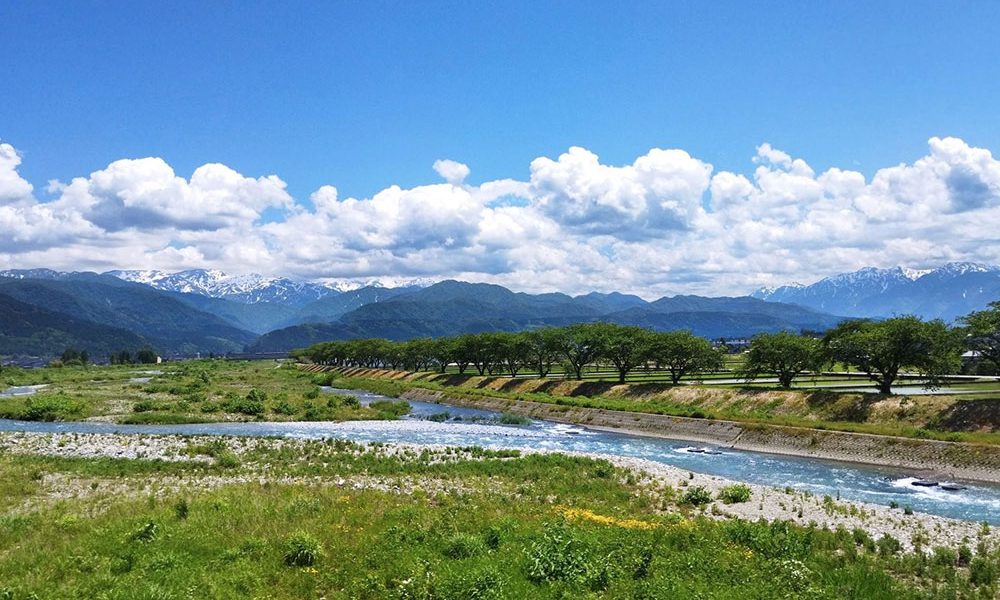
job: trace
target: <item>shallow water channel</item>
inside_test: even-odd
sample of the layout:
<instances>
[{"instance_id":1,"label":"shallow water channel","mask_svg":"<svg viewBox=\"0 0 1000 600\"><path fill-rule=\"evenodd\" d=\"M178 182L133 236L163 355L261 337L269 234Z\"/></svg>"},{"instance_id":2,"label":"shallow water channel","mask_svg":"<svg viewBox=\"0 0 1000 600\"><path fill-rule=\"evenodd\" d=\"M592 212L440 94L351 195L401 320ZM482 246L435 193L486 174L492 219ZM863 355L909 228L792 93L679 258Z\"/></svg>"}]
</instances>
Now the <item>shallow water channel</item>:
<instances>
[{"instance_id":1,"label":"shallow water channel","mask_svg":"<svg viewBox=\"0 0 1000 600\"><path fill-rule=\"evenodd\" d=\"M0 420L0 431L259 436L282 436L304 438L340 438L363 442L388 442L583 452L602 455L641 458L697 472L753 483L783 488L787 486L816 494L887 505L892 501L920 512L974 521L985 521L1000 525L1000 486L966 483L962 491L946 491L937 487L928 488L911 485L916 477L901 470L721 448L711 454L698 452L700 445L686 442L590 430L581 427L536 420L524 425L504 425L496 412L411 401L412 413L400 421L312 422L262 422L167 425L124 425L90 422L67 422L49 423ZM369 392L325 388L325 392L356 396L363 404L386 398Z\"/></svg>"}]
</instances>

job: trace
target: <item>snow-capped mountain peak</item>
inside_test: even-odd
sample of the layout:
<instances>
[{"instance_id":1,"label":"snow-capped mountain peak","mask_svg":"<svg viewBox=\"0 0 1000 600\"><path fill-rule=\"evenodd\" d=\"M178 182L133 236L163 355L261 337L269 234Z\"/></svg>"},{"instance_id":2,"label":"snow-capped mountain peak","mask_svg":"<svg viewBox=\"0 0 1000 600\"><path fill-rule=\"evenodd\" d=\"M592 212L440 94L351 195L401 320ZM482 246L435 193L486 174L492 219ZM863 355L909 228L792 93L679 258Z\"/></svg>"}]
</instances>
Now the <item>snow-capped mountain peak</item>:
<instances>
[{"instance_id":1,"label":"snow-capped mountain peak","mask_svg":"<svg viewBox=\"0 0 1000 600\"><path fill-rule=\"evenodd\" d=\"M980 263L966 262L952 262L932 271L938 274L956 276L968 273L981 273L1000 272L1000 267L988 265Z\"/></svg>"},{"instance_id":2,"label":"snow-capped mountain peak","mask_svg":"<svg viewBox=\"0 0 1000 600\"><path fill-rule=\"evenodd\" d=\"M784 286L757 290L750 295L767 301L791 303L838 315L866 317L883 317L902 314L914 314L927 318L953 319L985 307L989 302L1000 299L1000 267L970 262L953 262L934 269L917 269L902 267L882 268L868 267L852 272L833 275L806 286Z\"/></svg>"},{"instance_id":3,"label":"snow-capped mountain peak","mask_svg":"<svg viewBox=\"0 0 1000 600\"><path fill-rule=\"evenodd\" d=\"M905 276L912 281L914 281L933 271L933 269L919 269L904 267L900 267L904 275Z\"/></svg>"},{"instance_id":4,"label":"snow-capped mountain peak","mask_svg":"<svg viewBox=\"0 0 1000 600\"><path fill-rule=\"evenodd\" d=\"M184 293L192 293L217 298L221 298L251 304L262 302L274 302L293 305L302 305L337 291L323 285L309 282L302 282L280 277L276 278L263 276L258 274L241 274L231 275L221 270L207 269L193 269L172 273L157 271L111 271L105 273L125 280L144 284L162 290Z\"/></svg>"},{"instance_id":5,"label":"snow-capped mountain peak","mask_svg":"<svg viewBox=\"0 0 1000 600\"><path fill-rule=\"evenodd\" d=\"M435 284L437 280L426 278L395 278L382 277L378 278L356 279L338 279L334 278L318 280L317 282L339 292L348 292L367 287L382 288L426 287Z\"/></svg>"}]
</instances>

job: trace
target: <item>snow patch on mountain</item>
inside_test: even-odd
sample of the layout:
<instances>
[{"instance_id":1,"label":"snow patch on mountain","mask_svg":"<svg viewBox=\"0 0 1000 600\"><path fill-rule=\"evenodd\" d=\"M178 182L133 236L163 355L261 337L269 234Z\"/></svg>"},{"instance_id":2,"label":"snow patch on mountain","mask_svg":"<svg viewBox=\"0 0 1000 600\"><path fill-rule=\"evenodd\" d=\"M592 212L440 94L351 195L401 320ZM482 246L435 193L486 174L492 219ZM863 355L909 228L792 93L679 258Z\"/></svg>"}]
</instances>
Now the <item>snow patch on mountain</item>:
<instances>
[{"instance_id":1,"label":"snow patch on mountain","mask_svg":"<svg viewBox=\"0 0 1000 600\"><path fill-rule=\"evenodd\" d=\"M367 287L392 289L393 288L419 287L421 288L430 286L437 282L437 280L426 278L402 278L380 277L378 278L352 279L324 278L316 280L315 282L342 293L348 292Z\"/></svg>"},{"instance_id":2,"label":"snow patch on mountain","mask_svg":"<svg viewBox=\"0 0 1000 600\"><path fill-rule=\"evenodd\" d=\"M919 269L903 267L884 268L866 267L853 272L833 275L806 286L798 284L761 288L751 293L754 298L775 302L791 303L826 312L845 316L880 317L903 314L914 314L927 318L955 319L974 310L983 309L989 302L1000 299L1000 267L970 262L952 262L933 269Z\"/></svg>"},{"instance_id":3,"label":"snow patch on mountain","mask_svg":"<svg viewBox=\"0 0 1000 600\"><path fill-rule=\"evenodd\" d=\"M303 282L281 277L267 277L257 274L241 274L231 275L219 270L194 269L174 273L152 270L110 271L106 273L124 280L144 284L160 290L198 294L215 298L222 298L250 304L265 302L273 302L292 305L302 305L338 291L324 285L310 282Z\"/></svg>"}]
</instances>

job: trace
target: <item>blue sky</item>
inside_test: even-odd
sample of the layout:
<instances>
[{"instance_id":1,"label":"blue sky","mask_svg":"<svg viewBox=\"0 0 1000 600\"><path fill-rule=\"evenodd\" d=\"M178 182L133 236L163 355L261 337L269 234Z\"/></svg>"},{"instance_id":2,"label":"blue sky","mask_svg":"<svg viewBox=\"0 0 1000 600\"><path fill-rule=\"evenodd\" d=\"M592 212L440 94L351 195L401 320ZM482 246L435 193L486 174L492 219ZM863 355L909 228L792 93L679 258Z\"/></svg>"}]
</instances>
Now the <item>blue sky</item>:
<instances>
[{"instance_id":1,"label":"blue sky","mask_svg":"<svg viewBox=\"0 0 1000 600\"><path fill-rule=\"evenodd\" d=\"M350 195L367 196L394 182L407 187L428 181L433 160L447 156L471 165L475 180L525 176L529 160L577 145L587 147L613 165L628 162L652 147L681 147L721 168L747 171L754 147L765 141L807 159L817 167L851 165L863 171L920 157L930 135L956 135L975 145L997 148L1000 135L1000 3L920 2L838 3L646 3L326 2L311 3L8 2L0 11L1 80L0 136L25 153L24 176L33 183L85 174L121 157L161 156L186 176L204 162L222 162L244 173L279 173L297 198L329 182Z\"/></svg>"},{"instance_id":2,"label":"blue sky","mask_svg":"<svg viewBox=\"0 0 1000 600\"><path fill-rule=\"evenodd\" d=\"M33 201L46 204L61 196L45 191L46 181L85 177L120 159L160 158L184 179L205 163L221 163L246 177L279 176L293 203L303 203L323 185L336 186L339 198L369 199L394 183L407 190L442 180L430 167L437 159L453 159L472 169L463 182L474 185L507 178L528 182L536 157L556 158L575 145L599 156L601 165L626 166L655 148L682 149L714 169L753 178L759 145L766 143L808 163L817 176L831 167L858 171L870 180L879 170L926 157L929 138L953 136L973 148L1000 149L1000 2L758 3L432 2L205 3L201 2L21 2L0 5L0 140L17 150L17 176L33 185ZM269 263L308 277L480 275L488 280L503 269L466 264L439 273L405 263L408 257L390 244L376 247L393 254L383 267L310 270L282 259ZM894 254L846 255L820 270L761 264L751 282L818 276L832 269L896 259ZM255 222L286 222L289 204L263 202ZM194 242L174 233L147 240L146 255ZM6 262L20 264L46 259L35 246L7 249ZM956 249L946 255L918 256L914 262L930 263L951 258L992 259L994 254ZM182 266L189 259L136 261L135 266ZM199 249L204 262L218 264L223 256ZM646 238L633 227L616 239ZM233 266L269 270L249 259ZM628 279L622 282L641 290L653 284Z\"/></svg>"}]
</instances>

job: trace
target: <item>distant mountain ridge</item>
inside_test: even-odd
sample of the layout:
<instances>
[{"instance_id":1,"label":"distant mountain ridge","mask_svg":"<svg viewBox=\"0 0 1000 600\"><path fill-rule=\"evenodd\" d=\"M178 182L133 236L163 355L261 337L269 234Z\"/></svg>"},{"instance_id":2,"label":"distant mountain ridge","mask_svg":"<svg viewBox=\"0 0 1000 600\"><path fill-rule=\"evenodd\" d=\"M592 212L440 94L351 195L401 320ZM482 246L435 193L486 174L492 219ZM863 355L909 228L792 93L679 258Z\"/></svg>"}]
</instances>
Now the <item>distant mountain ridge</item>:
<instances>
[{"instance_id":1,"label":"distant mountain ridge","mask_svg":"<svg viewBox=\"0 0 1000 600\"><path fill-rule=\"evenodd\" d=\"M635 296L593 293L574 297L559 293L533 295L515 292L497 285L448 280L375 303L367 304L344 314L338 320L327 323L307 323L273 331L262 336L250 347L251 351L264 352L283 351L325 340L376 337L400 340L492 331L515 331L545 326L556 326L582 322L604 321L645 326L657 330L687 329L706 337L743 337L766 331L815 329L823 331L843 319L797 306L771 303L752 298L709 298L694 296L679 296L648 302Z\"/></svg>"},{"instance_id":2,"label":"distant mountain ridge","mask_svg":"<svg viewBox=\"0 0 1000 600\"><path fill-rule=\"evenodd\" d=\"M989 302L1000 299L1000 267L970 262L954 262L935 269L919 270L896 267L883 269L870 267L825 278L810 285L794 284L773 288L761 288L751 293L752 297L768 301L794 304L824 312L862 317L884 317L903 314L913 314L926 318L939 318L952 321L972 311L984 308Z\"/></svg>"},{"instance_id":3,"label":"distant mountain ridge","mask_svg":"<svg viewBox=\"0 0 1000 600\"><path fill-rule=\"evenodd\" d=\"M161 290L183 293L194 293L209 297L226 299L249 304L268 302L296 306L302 306L338 291L329 287L311 282L295 281L284 277L272 278L256 274L232 275L218 270L195 269L173 273L161 271L123 270L110 271L105 274L129 281L139 283Z\"/></svg>"},{"instance_id":4,"label":"distant mountain ridge","mask_svg":"<svg viewBox=\"0 0 1000 600\"><path fill-rule=\"evenodd\" d=\"M827 278L810 285L797 284L760 290L743 297L672 296L651 301L619 292L578 294L515 292L498 285L447 280L424 286L383 287L378 280L360 288L336 282L302 282L282 277L234 276L215 270L197 269L172 273L158 271L62 272L46 269L0 271L0 353L41 352L56 355L64 349L59 344L87 344L98 350L120 344L149 344L167 356L249 351L284 351L323 340L374 337L398 340L485 331L513 331L579 322L607 321L662 330L688 329L703 337L747 337L759 332L825 330L846 317L880 317L903 313L952 320L1000 298L1000 268L974 263L951 263L935 270L917 271L899 267L887 269L868 268Z\"/></svg>"}]
</instances>

